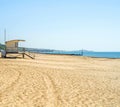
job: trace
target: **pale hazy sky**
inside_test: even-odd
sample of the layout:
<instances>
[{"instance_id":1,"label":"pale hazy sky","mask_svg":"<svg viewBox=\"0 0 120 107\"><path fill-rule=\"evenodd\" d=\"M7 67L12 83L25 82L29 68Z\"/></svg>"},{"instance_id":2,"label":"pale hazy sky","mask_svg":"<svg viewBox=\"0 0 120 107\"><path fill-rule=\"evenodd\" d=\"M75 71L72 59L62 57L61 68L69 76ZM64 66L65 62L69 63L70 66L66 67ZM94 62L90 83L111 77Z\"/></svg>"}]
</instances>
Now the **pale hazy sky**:
<instances>
[{"instance_id":1,"label":"pale hazy sky","mask_svg":"<svg viewBox=\"0 0 120 107\"><path fill-rule=\"evenodd\" d=\"M25 39L26 41L22 46L28 47L53 49L68 50L79 50L83 48L84 49L98 51L120 51L120 0L0 0L0 41L2 44L4 40L3 35L4 28L8 29L7 30L7 40L16 39Z\"/></svg>"}]
</instances>

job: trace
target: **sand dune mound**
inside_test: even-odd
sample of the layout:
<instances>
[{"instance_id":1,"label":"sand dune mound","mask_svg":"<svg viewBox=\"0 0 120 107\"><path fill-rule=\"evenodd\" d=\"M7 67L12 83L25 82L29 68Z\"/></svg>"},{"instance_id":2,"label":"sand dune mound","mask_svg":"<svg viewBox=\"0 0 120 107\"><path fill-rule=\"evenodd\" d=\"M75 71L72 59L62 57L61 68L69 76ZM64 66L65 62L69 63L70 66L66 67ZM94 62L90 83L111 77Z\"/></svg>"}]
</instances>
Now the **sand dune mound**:
<instances>
[{"instance_id":1,"label":"sand dune mound","mask_svg":"<svg viewBox=\"0 0 120 107\"><path fill-rule=\"evenodd\" d=\"M28 58L24 59L4 59L0 58L0 107L120 107L120 60L118 59L92 58L75 56L57 55L41 55L37 54L35 60L29 59Z\"/></svg>"}]
</instances>

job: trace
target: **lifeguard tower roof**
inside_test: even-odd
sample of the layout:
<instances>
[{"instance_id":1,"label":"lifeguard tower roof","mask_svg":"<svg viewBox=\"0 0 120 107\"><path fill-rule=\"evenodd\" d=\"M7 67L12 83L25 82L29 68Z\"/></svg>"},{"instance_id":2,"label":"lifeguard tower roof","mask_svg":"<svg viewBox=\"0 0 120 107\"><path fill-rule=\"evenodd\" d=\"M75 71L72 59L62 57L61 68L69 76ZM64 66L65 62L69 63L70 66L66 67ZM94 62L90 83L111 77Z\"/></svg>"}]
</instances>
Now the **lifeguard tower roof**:
<instances>
[{"instance_id":1,"label":"lifeguard tower roof","mask_svg":"<svg viewBox=\"0 0 120 107\"><path fill-rule=\"evenodd\" d=\"M11 42L11 43L14 42L12 43L19 42L25 42L25 40L8 40L10 41L6 41L6 43Z\"/></svg>"}]
</instances>

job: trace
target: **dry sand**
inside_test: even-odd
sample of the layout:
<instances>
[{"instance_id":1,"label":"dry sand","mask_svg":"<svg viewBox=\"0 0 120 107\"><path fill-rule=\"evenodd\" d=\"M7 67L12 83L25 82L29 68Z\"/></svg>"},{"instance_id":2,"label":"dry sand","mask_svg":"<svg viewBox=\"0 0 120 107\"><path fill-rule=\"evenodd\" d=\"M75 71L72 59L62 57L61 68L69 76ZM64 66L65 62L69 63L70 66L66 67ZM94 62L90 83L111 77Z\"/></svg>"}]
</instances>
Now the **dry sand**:
<instances>
[{"instance_id":1,"label":"dry sand","mask_svg":"<svg viewBox=\"0 0 120 107\"><path fill-rule=\"evenodd\" d=\"M114 59L96 58L92 58L76 56L54 55L36 55L36 59L34 60L28 58L26 59L4 59L0 58L0 107L120 107L120 59Z\"/></svg>"}]
</instances>

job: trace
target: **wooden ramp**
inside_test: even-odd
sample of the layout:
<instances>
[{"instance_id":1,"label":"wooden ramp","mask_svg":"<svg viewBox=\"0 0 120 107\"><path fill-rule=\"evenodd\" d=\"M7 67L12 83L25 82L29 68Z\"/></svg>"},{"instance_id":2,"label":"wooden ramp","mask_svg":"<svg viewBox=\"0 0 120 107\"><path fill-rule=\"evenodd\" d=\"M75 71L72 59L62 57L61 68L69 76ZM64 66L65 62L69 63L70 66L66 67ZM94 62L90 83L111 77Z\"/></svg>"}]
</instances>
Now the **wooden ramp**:
<instances>
[{"instance_id":1,"label":"wooden ramp","mask_svg":"<svg viewBox=\"0 0 120 107\"><path fill-rule=\"evenodd\" d=\"M24 55L25 55L31 58L31 59L35 59L35 55L33 53L25 52Z\"/></svg>"}]
</instances>

